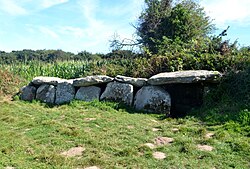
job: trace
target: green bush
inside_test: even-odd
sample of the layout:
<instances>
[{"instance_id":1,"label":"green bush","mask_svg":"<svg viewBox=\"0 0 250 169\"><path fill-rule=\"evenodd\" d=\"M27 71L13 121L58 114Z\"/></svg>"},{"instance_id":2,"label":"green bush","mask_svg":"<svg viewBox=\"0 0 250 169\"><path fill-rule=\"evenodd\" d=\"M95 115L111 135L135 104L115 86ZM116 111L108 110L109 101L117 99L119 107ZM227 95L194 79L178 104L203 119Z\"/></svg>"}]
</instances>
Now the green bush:
<instances>
[{"instance_id":1,"label":"green bush","mask_svg":"<svg viewBox=\"0 0 250 169\"><path fill-rule=\"evenodd\" d=\"M204 103L201 109L198 109L192 112L190 115L194 115L209 123L224 123L232 121L238 123L243 126L250 126L250 109L249 111L250 103L250 66L244 70L236 73L232 73L232 72L225 76L223 80L217 87L213 89L208 93L204 99Z\"/></svg>"}]
</instances>

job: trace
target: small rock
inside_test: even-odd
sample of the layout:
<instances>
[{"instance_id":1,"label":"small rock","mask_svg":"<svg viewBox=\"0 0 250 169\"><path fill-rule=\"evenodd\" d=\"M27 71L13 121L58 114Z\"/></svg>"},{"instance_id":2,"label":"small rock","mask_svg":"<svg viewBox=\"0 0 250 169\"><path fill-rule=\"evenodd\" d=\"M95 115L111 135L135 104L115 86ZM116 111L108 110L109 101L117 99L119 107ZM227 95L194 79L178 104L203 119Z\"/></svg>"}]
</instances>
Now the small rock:
<instances>
[{"instance_id":1,"label":"small rock","mask_svg":"<svg viewBox=\"0 0 250 169\"><path fill-rule=\"evenodd\" d=\"M157 137L157 139L156 137L154 141L156 145L166 145L171 143L175 140L173 138L165 137Z\"/></svg>"},{"instance_id":2,"label":"small rock","mask_svg":"<svg viewBox=\"0 0 250 169\"><path fill-rule=\"evenodd\" d=\"M208 139L213 137L214 135L214 133L208 133L205 135L206 136L204 137Z\"/></svg>"},{"instance_id":3,"label":"small rock","mask_svg":"<svg viewBox=\"0 0 250 169\"><path fill-rule=\"evenodd\" d=\"M153 155L154 158L157 159L162 160L166 158L166 154L162 152L154 152Z\"/></svg>"},{"instance_id":4,"label":"small rock","mask_svg":"<svg viewBox=\"0 0 250 169\"><path fill-rule=\"evenodd\" d=\"M149 149L154 149L155 147L155 145L151 143L145 143L144 146L151 148Z\"/></svg>"},{"instance_id":5,"label":"small rock","mask_svg":"<svg viewBox=\"0 0 250 169\"><path fill-rule=\"evenodd\" d=\"M70 157L81 156L83 152L85 149L86 148L80 147L74 147L70 149L69 150L62 153L60 154L67 157Z\"/></svg>"},{"instance_id":6,"label":"small rock","mask_svg":"<svg viewBox=\"0 0 250 169\"><path fill-rule=\"evenodd\" d=\"M179 131L179 129L177 128L173 128L172 131L175 132Z\"/></svg>"},{"instance_id":7,"label":"small rock","mask_svg":"<svg viewBox=\"0 0 250 169\"><path fill-rule=\"evenodd\" d=\"M197 147L199 150L206 151L212 151L213 149L213 147L212 146L204 145L199 145L201 144L197 145Z\"/></svg>"},{"instance_id":8,"label":"small rock","mask_svg":"<svg viewBox=\"0 0 250 169\"><path fill-rule=\"evenodd\" d=\"M154 132L161 131L163 129L156 128L152 128L153 133Z\"/></svg>"},{"instance_id":9,"label":"small rock","mask_svg":"<svg viewBox=\"0 0 250 169\"><path fill-rule=\"evenodd\" d=\"M100 169L100 168L96 166L93 166L84 168L85 169Z\"/></svg>"}]
</instances>

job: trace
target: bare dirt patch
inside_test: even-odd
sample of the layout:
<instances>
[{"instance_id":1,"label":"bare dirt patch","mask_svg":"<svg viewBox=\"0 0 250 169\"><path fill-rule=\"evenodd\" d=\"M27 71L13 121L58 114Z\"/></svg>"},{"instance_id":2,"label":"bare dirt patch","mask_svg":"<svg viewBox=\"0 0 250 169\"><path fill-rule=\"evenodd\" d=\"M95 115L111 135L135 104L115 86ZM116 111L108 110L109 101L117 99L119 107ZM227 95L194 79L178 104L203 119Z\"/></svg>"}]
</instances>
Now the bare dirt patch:
<instances>
[{"instance_id":1,"label":"bare dirt patch","mask_svg":"<svg viewBox=\"0 0 250 169\"><path fill-rule=\"evenodd\" d=\"M0 96L0 103L7 102L7 103L11 103L13 99L12 100L12 96Z\"/></svg>"},{"instance_id":2,"label":"bare dirt patch","mask_svg":"<svg viewBox=\"0 0 250 169\"><path fill-rule=\"evenodd\" d=\"M128 129L134 129L135 127L131 125L127 126Z\"/></svg>"},{"instance_id":3,"label":"bare dirt patch","mask_svg":"<svg viewBox=\"0 0 250 169\"><path fill-rule=\"evenodd\" d=\"M197 148L202 151L212 151L214 148L212 146L206 145L199 145L201 144L197 145Z\"/></svg>"},{"instance_id":4,"label":"bare dirt patch","mask_svg":"<svg viewBox=\"0 0 250 169\"><path fill-rule=\"evenodd\" d=\"M67 151L61 153L61 155L68 157L70 157L81 156L83 152L85 149L86 148L80 147L74 147L72 148Z\"/></svg>"}]
</instances>

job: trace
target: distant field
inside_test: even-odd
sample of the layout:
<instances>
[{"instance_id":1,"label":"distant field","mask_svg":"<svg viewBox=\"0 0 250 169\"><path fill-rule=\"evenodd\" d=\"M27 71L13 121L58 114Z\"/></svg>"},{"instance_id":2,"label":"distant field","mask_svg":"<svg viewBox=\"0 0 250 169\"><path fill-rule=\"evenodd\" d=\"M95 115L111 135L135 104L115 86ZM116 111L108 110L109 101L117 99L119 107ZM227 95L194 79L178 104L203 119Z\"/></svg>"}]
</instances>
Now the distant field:
<instances>
[{"instance_id":1,"label":"distant field","mask_svg":"<svg viewBox=\"0 0 250 169\"><path fill-rule=\"evenodd\" d=\"M71 104L50 108L43 104L36 102L31 103L19 101L11 101L7 100L0 100L0 168L10 167L21 168L47 168L70 169L83 168L91 166L96 166L100 168L176 168L204 168L209 169L216 168L220 169L237 168L242 169L250 167L250 147L249 130L244 130L235 123L228 123L219 125L211 124L209 125L193 117L177 119L164 119L162 115L145 114L141 114L120 107L115 103L107 103L93 102L89 103L81 102L72 102ZM67 150L77 147L79 152L71 154ZM164 159L156 159L157 152L160 157ZM148 146L155 146L152 149Z\"/></svg>"}]
</instances>

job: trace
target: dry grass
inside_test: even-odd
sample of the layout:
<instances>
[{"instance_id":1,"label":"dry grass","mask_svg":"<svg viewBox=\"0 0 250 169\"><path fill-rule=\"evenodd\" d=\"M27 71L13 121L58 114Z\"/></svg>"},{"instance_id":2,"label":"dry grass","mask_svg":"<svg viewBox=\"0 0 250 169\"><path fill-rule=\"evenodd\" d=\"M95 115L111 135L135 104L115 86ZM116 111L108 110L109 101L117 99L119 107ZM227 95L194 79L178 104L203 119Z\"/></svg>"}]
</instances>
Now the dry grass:
<instances>
[{"instance_id":1,"label":"dry grass","mask_svg":"<svg viewBox=\"0 0 250 169\"><path fill-rule=\"evenodd\" d=\"M0 70L0 99L2 100L8 98L7 100L16 93L18 92L19 88L23 83L24 85L25 80L22 79L18 76L12 73L5 69L1 69L3 70Z\"/></svg>"}]
</instances>

